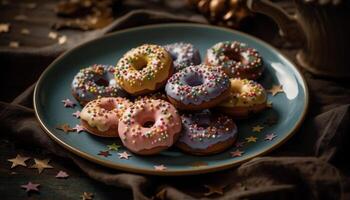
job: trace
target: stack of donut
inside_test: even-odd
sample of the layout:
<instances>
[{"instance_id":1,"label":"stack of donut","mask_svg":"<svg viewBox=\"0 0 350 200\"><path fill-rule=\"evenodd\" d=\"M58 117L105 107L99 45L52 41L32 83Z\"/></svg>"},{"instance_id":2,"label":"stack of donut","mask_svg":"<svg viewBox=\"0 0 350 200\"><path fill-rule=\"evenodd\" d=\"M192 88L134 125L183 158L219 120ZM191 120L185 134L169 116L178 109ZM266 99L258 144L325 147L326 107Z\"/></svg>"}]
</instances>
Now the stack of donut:
<instances>
[{"instance_id":1,"label":"stack of donut","mask_svg":"<svg viewBox=\"0 0 350 200\"><path fill-rule=\"evenodd\" d=\"M191 43L175 43L163 46L151 44L144 44L125 53L115 66L103 65L94 65L79 71L72 83L72 95L84 106L80 114L81 123L89 133L103 137L119 137L126 148L137 154L144 155L151 155L156 154L172 146L176 146L187 153L195 155L208 155L222 152L234 144L238 136L238 129L234 119L247 118L265 109L267 97L265 90L259 83L255 82L263 73L263 61L257 50L237 41L218 42L207 50L207 54L202 64L199 52Z\"/></svg>"}]
</instances>

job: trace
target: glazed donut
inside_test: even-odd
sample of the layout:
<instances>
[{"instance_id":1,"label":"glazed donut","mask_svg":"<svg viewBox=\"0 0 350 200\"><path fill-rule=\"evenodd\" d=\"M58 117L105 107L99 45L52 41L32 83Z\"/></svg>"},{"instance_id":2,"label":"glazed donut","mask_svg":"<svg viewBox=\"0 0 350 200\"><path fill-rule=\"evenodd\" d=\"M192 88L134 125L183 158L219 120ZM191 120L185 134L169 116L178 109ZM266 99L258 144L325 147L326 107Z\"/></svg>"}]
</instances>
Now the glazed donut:
<instances>
[{"instance_id":1,"label":"glazed donut","mask_svg":"<svg viewBox=\"0 0 350 200\"><path fill-rule=\"evenodd\" d=\"M195 155L208 155L218 153L223 151L231 146L236 141L237 135L237 127L233 120L228 117L224 115L211 113L208 109L198 113L190 114L186 114L181 116L182 122L183 127L179 138L176 144L177 147L186 152Z\"/></svg>"},{"instance_id":2,"label":"glazed donut","mask_svg":"<svg viewBox=\"0 0 350 200\"><path fill-rule=\"evenodd\" d=\"M128 94L118 86L114 78L114 67L106 65L98 65L96 64L89 67L80 70L75 76L72 82L71 86L72 94L77 100L80 104L84 105L90 101L102 97L114 97L119 96L124 97Z\"/></svg>"},{"instance_id":3,"label":"glazed donut","mask_svg":"<svg viewBox=\"0 0 350 200\"><path fill-rule=\"evenodd\" d=\"M89 102L82 110L80 114L81 122L82 126L89 132L95 135L105 137L118 137L118 122L126 108L132 105L130 101L124 98L118 97L102 97L104 98L97 99Z\"/></svg>"},{"instance_id":4,"label":"glazed donut","mask_svg":"<svg viewBox=\"0 0 350 200\"><path fill-rule=\"evenodd\" d=\"M202 63L201 65L193 66L188 67L174 74L168 81L165 88L168 97L170 102L176 107L183 110L200 110L212 107L216 105L227 97L229 93L228 91L230 86L229 78L227 76L220 68L208 67Z\"/></svg>"},{"instance_id":5,"label":"glazed donut","mask_svg":"<svg viewBox=\"0 0 350 200\"><path fill-rule=\"evenodd\" d=\"M261 57L257 50L253 48L249 48L246 44L235 41L228 41L222 42L216 44L207 50L206 62L208 65L221 66L230 78L238 78L255 80L259 78L262 74L263 70L263 62Z\"/></svg>"},{"instance_id":6,"label":"glazed donut","mask_svg":"<svg viewBox=\"0 0 350 200\"><path fill-rule=\"evenodd\" d=\"M218 109L224 113L228 114L236 118L244 118L248 117L250 113L256 113L261 111L265 109L266 105L267 97L265 89L259 84L251 80L245 79L240 79L236 78L234 79L230 79L231 85L231 89L230 96L227 100L223 102L218 105Z\"/></svg>"},{"instance_id":7,"label":"glazed donut","mask_svg":"<svg viewBox=\"0 0 350 200\"><path fill-rule=\"evenodd\" d=\"M199 50L195 48L192 44L180 42L181 43L174 43L163 46L169 52L173 59L173 63L175 71L176 72L181 70L182 69L191 65L197 65L201 63L201 59L200 57Z\"/></svg>"},{"instance_id":8,"label":"glazed donut","mask_svg":"<svg viewBox=\"0 0 350 200\"><path fill-rule=\"evenodd\" d=\"M181 120L174 106L167 102L162 100L157 100L145 98L137 101L125 111L118 127L120 137L125 147L136 154L145 155L149 155L156 154L172 146L176 141L181 130Z\"/></svg>"},{"instance_id":9,"label":"glazed donut","mask_svg":"<svg viewBox=\"0 0 350 200\"><path fill-rule=\"evenodd\" d=\"M127 52L118 62L115 68L115 76L117 81L122 88L129 93L133 95L139 95L149 93L154 91L160 88L165 84L167 79L172 75L173 71L173 66L171 57L167 51L161 46L148 44L144 44Z\"/></svg>"}]
</instances>

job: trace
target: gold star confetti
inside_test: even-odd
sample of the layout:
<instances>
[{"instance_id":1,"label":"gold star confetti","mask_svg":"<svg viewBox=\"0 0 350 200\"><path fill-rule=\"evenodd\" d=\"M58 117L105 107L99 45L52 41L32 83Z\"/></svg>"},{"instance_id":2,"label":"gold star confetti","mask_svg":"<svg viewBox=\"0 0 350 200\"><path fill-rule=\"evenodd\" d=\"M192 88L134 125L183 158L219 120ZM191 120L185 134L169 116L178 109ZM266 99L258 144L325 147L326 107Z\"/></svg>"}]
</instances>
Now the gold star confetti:
<instances>
[{"instance_id":1,"label":"gold star confetti","mask_svg":"<svg viewBox=\"0 0 350 200\"><path fill-rule=\"evenodd\" d=\"M166 167L162 164L160 165L154 165L154 169L157 171L163 171L167 169L167 167Z\"/></svg>"},{"instance_id":2,"label":"gold star confetti","mask_svg":"<svg viewBox=\"0 0 350 200\"><path fill-rule=\"evenodd\" d=\"M21 34L25 35L29 35L30 34L30 30L25 28L21 29Z\"/></svg>"},{"instance_id":3,"label":"gold star confetti","mask_svg":"<svg viewBox=\"0 0 350 200\"><path fill-rule=\"evenodd\" d=\"M224 194L224 188L227 186L220 186L208 185L204 185L209 191L203 194L206 196L209 196L213 194L217 194L222 195Z\"/></svg>"},{"instance_id":4,"label":"gold star confetti","mask_svg":"<svg viewBox=\"0 0 350 200\"><path fill-rule=\"evenodd\" d=\"M58 33L56 32L49 32L48 36L49 38L54 40L57 39L58 35Z\"/></svg>"},{"instance_id":5,"label":"gold star confetti","mask_svg":"<svg viewBox=\"0 0 350 200\"><path fill-rule=\"evenodd\" d=\"M15 41L11 41L9 44L9 47L12 48L18 48L20 46L19 42Z\"/></svg>"},{"instance_id":6,"label":"gold star confetti","mask_svg":"<svg viewBox=\"0 0 350 200\"><path fill-rule=\"evenodd\" d=\"M65 44L67 40L67 36L64 35L58 38L58 44L61 45Z\"/></svg>"},{"instance_id":7,"label":"gold star confetti","mask_svg":"<svg viewBox=\"0 0 350 200\"><path fill-rule=\"evenodd\" d=\"M107 145L108 150L113 151L118 151L121 146L116 144L117 143L113 143L109 145Z\"/></svg>"},{"instance_id":8,"label":"gold star confetti","mask_svg":"<svg viewBox=\"0 0 350 200\"><path fill-rule=\"evenodd\" d=\"M264 127L259 125L255 125L257 126L252 127L252 131L255 132L261 132L262 130L263 128L264 130Z\"/></svg>"},{"instance_id":9,"label":"gold star confetti","mask_svg":"<svg viewBox=\"0 0 350 200\"><path fill-rule=\"evenodd\" d=\"M44 159L42 160L34 158L35 164L34 164L29 168L34 168L38 169L39 174L42 173L43 170L46 169L53 168L52 166L48 164L50 161L50 159Z\"/></svg>"},{"instance_id":10,"label":"gold star confetti","mask_svg":"<svg viewBox=\"0 0 350 200\"><path fill-rule=\"evenodd\" d=\"M271 101L267 101L266 106L268 108L272 108L273 107L273 103Z\"/></svg>"},{"instance_id":11,"label":"gold star confetti","mask_svg":"<svg viewBox=\"0 0 350 200\"><path fill-rule=\"evenodd\" d=\"M269 92L274 96L279 93L280 93L284 92L283 87L282 85L273 85L271 89L267 90Z\"/></svg>"},{"instance_id":12,"label":"gold star confetti","mask_svg":"<svg viewBox=\"0 0 350 200\"><path fill-rule=\"evenodd\" d=\"M60 126L56 127L56 129L61 130L66 133L72 132L75 130L72 128L67 124L61 124L63 125L58 125Z\"/></svg>"},{"instance_id":13,"label":"gold star confetti","mask_svg":"<svg viewBox=\"0 0 350 200\"><path fill-rule=\"evenodd\" d=\"M89 192L82 192L84 193L80 196L82 200L93 200L94 194Z\"/></svg>"},{"instance_id":14,"label":"gold star confetti","mask_svg":"<svg viewBox=\"0 0 350 200\"><path fill-rule=\"evenodd\" d=\"M196 161L198 162L194 162L190 163L190 166L195 167L204 167L208 166L208 163L201 161Z\"/></svg>"},{"instance_id":15,"label":"gold star confetti","mask_svg":"<svg viewBox=\"0 0 350 200\"><path fill-rule=\"evenodd\" d=\"M4 33L9 32L10 28L10 24L8 23L0 23L0 33Z\"/></svg>"},{"instance_id":16,"label":"gold star confetti","mask_svg":"<svg viewBox=\"0 0 350 200\"><path fill-rule=\"evenodd\" d=\"M252 142L256 142L258 138L254 136L249 136L251 137L247 137L246 140L248 143Z\"/></svg>"},{"instance_id":17,"label":"gold star confetti","mask_svg":"<svg viewBox=\"0 0 350 200\"><path fill-rule=\"evenodd\" d=\"M31 158L29 157L22 157L21 155L17 154L18 155L14 158L10 159L7 160L10 162L12 162L11 169L17 166L22 166L26 167L27 166L25 162L26 161Z\"/></svg>"}]
</instances>

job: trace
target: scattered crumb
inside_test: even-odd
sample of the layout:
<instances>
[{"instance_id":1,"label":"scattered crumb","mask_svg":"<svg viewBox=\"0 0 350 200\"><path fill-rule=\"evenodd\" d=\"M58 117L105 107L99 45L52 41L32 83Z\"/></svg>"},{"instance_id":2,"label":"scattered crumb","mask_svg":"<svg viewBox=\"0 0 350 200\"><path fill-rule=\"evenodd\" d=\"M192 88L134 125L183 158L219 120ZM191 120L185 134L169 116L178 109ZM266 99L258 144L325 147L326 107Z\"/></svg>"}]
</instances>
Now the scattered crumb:
<instances>
[{"instance_id":1,"label":"scattered crumb","mask_svg":"<svg viewBox=\"0 0 350 200\"><path fill-rule=\"evenodd\" d=\"M25 35L29 35L30 34L30 30L25 28L21 29L21 34Z\"/></svg>"},{"instance_id":2,"label":"scattered crumb","mask_svg":"<svg viewBox=\"0 0 350 200\"><path fill-rule=\"evenodd\" d=\"M10 28L10 24L8 23L0 23L0 33L4 33L9 32Z\"/></svg>"},{"instance_id":3,"label":"scattered crumb","mask_svg":"<svg viewBox=\"0 0 350 200\"><path fill-rule=\"evenodd\" d=\"M9 44L9 47L12 48L18 48L20 46L19 42L15 41L11 41Z\"/></svg>"},{"instance_id":4,"label":"scattered crumb","mask_svg":"<svg viewBox=\"0 0 350 200\"><path fill-rule=\"evenodd\" d=\"M58 35L58 33L56 32L49 32L48 37L51 39L57 39Z\"/></svg>"},{"instance_id":5,"label":"scattered crumb","mask_svg":"<svg viewBox=\"0 0 350 200\"><path fill-rule=\"evenodd\" d=\"M66 43L67 39L67 36L64 35L58 38L58 44L60 45L64 45L62 44Z\"/></svg>"},{"instance_id":6,"label":"scattered crumb","mask_svg":"<svg viewBox=\"0 0 350 200\"><path fill-rule=\"evenodd\" d=\"M24 21L28 19L29 18L25 15L18 15L14 17L14 19L20 21Z\"/></svg>"}]
</instances>

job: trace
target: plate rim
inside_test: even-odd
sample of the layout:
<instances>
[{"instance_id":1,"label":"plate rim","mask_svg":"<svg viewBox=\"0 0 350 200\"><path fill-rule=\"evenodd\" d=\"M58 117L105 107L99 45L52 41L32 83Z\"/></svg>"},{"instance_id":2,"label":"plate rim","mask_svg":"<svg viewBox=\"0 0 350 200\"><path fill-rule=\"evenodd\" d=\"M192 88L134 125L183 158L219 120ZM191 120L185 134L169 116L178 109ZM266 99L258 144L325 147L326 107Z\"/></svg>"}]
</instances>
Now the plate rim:
<instances>
[{"instance_id":1,"label":"plate rim","mask_svg":"<svg viewBox=\"0 0 350 200\"><path fill-rule=\"evenodd\" d=\"M109 33L102 36L81 44L63 53L59 56L43 71L35 85L33 96L33 104L35 115L38 120L41 127L48 136L61 146L78 156L90 161L106 167L129 172L143 174L165 176L193 175L213 172L231 168L248 161L254 158L268 153L278 148L293 136L298 130L305 119L309 104L309 91L308 86L303 74L301 72L296 66L297 65L284 55L276 48L264 41L246 33L237 30L205 24L189 23L165 23L159 24L147 25L125 29ZM247 158L233 162L222 164L219 166L211 167L207 166L190 169L167 171L169 170L159 171L153 170L127 165L120 163L117 164L111 161L103 160L97 158L76 148L69 145L60 139L48 129L40 117L37 108L37 100L39 95L38 90L43 79L53 66L63 58L77 49L81 48L90 43L127 32L158 28L171 27L194 27L214 29L229 32L240 35L255 41L261 45L271 49L276 54L284 59L291 64L291 66L294 71L301 79L305 92L305 106L301 115L291 131L289 131L288 135L279 142L273 145L267 150L251 154Z\"/></svg>"}]
</instances>

